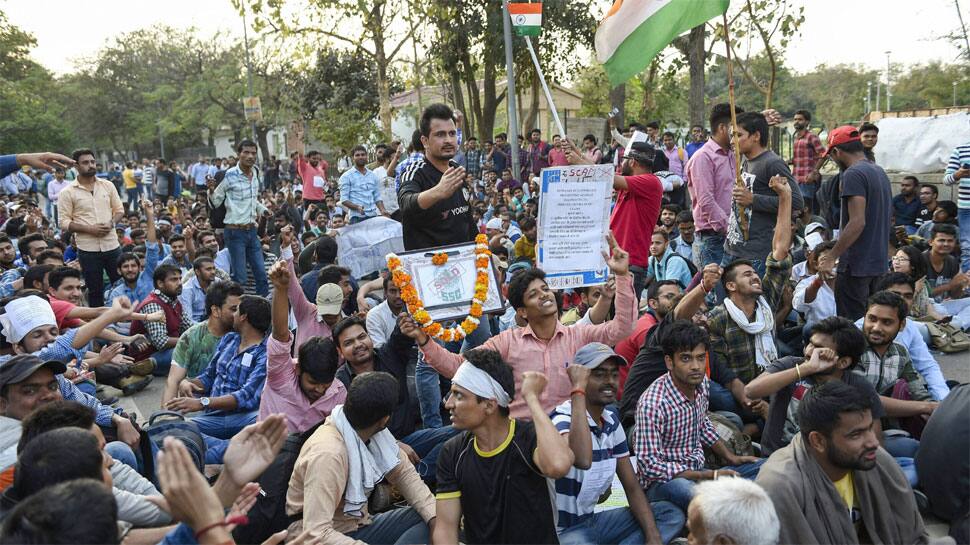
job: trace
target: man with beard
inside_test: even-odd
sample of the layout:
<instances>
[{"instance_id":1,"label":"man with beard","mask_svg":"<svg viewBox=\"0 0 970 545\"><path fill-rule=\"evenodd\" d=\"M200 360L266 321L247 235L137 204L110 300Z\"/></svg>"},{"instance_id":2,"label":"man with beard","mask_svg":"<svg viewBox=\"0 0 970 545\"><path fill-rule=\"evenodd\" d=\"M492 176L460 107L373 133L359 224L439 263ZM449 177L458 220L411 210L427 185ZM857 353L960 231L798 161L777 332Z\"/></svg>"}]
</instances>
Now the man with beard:
<instances>
[{"instance_id":1,"label":"man with beard","mask_svg":"<svg viewBox=\"0 0 970 545\"><path fill-rule=\"evenodd\" d=\"M114 227L124 214L124 207L113 184L107 180L97 178L95 153L87 148L73 152L73 158L77 165L77 178L62 191L58 199L58 211L61 231L74 233L78 252L78 258L89 294L89 304L93 307L101 307L104 303L104 274L113 282L118 279L117 261L121 252L119 242Z\"/></svg>"},{"instance_id":2,"label":"man with beard","mask_svg":"<svg viewBox=\"0 0 970 545\"><path fill-rule=\"evenodd\" d=\"M404 310L405 305L400 295L400 290L392 281L391 275L389 274L383 279L383 291L385 300L367 312L366 321L367 330L373 342L376 349L387 341L393 332L397 322L397 318Z\"/></svg>"},{"instance_id":3,"label":"man with beard","mask_svg":"<svg viewBox=\"0 0 970 545\"><path fill-rule=\"evenodd\" d=\"M170 254L161 261L165 264L177 265L181 270L183 274L187 274L188 271L192 269L192 263L188 255L186 236L179 234L174 234L167 238L170 250ZM191 232L190 228L186 229Z\"/></svg>"},{"instance_id":4,"label":"man with beard","mask_svg":"<svg viewBox=\"0 0 970 545\"><path fill-rule=\"evenodd\" d=\"M303 182L303 199L306 206L313 204L323 205L327 187L327 173L329 166L327 161L323 160L322 155L319 151L310 151L305 157L300 151L297 161L297 171Z\"/></svg>"},{"instance_id":5,"label":"man with beard","mask_svg":"<svg viewBox=\"0 0 970 545\"><path fill-rule=\"evenodd\" d=\"M797 181L806 207L817 213L818 209L815 196L820 178L818 170L827 157L820 139L810 128L811 120L811 113L806 110L798 110L793 116L793 124L796 132L792 160L792 174Z\"/></svg>"},{"instance_id":6,"label":"man with beard","mask_svg":"<svg viewBox=\"0 0 970 545\"><path fill-rule=\"evenodd\" d=\"M333 338L339 355L345 362L337 371L336 376L348 390L353 380L363 373L374 371L389 373L396 379L398 388L397 404L386 426L398 440L412 462L419 465L418 472L424 480L434 480L438 454L444 441L458 433L450 426L416 430L417 416L411 401L407 378L408 362L413 359L414 344L412 339L400 331L401 320L411 320L403 314L398 326L383 345L376 347L366 329L366 321L357 315L342 320L333 328Z\"/></svg>"},{"instance_id":7,"label":"man with beard","mask_svg":"<svg viewBox=\"0 0 970 545\"><path fill-rule=\"evenodd\" d=\"M880 275L886 272L887 249L892 228L890 222L892 203L890 180L882 168L866 160L858 132L853 126L843 126L832 130L829 135L829 147L827 153L843 170L841 174L841 216L840 231L835 247L823 257L833 264L837 263L838 281L835 288L835 295L838 315L855 321L865 313L866 303ZM829 270L835 267L820 263L820 269Z\"/></svg>"},{"instance_id":8,"label":"man with beard","mask_svg":"<svg viewBox=\"0 0 970 545\"><path fill-rule=\"evenodd\" d=\"M457 128L452 110L444 104L435 104L425 108L420 121L420 138L426 155L412 162L402 173L399 195L399 203L402 211L404 247L409 250L472 242L478 233L470 208L463 191L465 174L465 168L449 165L458 151Z\"/></svg>"},{"instance_id":9,"label":"man with beard","mask_svg":"<svg viewBox=\"0 0 970 545\"><path fill-rule=\"evenodd\" d=\"M16 250L9 237L5 234L0 234L0 271L10 270L16 268L15 262L16 258Z\"/></svg>"},{"instance_id":10,"label":"man with beard","mask_svg":"<svg viewBox=\"0 0 970 545\"><path fill-rule=\"evenodd\" d=\"M390 216L384 207L380 190L380 181L375 173L366 167L368 160L366 147L358 145L352 151L354 167L344 172L339 179L338 186L342 201L341 206L349 212L349 224L354 224L378 215Z\"/></svg>"},{"instance_id":11,"label":"man with beard","mask_svg":"<svg viewBox=\"0 0 970 545\"><path fill-rule=\"evenodd\" d=\"M630 253L630 269L634 277L634 288L635 296L638 300L645 287L652 235L657 223L664 191L667 190L659 178L653 174L654 170L655 149L646 143L636 142L623 158L621 174L613 177L613 188L617 193L617 200L610 219L610 228L619 245ZM572 163L590 163L573 144L568 143L567 155Z\"/></svg>"},{"instance_id":12,"label":"man with beard","mask_svg":"<svg viewBox=\"0 0 970 545\"><path fill-rule=\"evenodd\" d=\"M574 463L568 474L556 481L556 507L558 511L557 526L560 544L635 543L667 543L678 535L685 521L683 513L670 502L648 503L632 467L628 443L615 406L619 383L619 368L627 365L627 361L603 343L590 343L578 351L572 364L567 368L573 387L570 399L557 406L550 416L560 435L565 436L574 456ZM620 480L630 507L595 513L597 500L610 490L614 477Z\"/></svg>"},{"instance_id":13,"label":"man with beard","mask_svg":"<svg viewBox=\"0 0 970 545\"><path fill-rule=\"evenodd\" d=\"M159 263L159 246L154 219L154 210L152 201L143 200L140 205L146 216L147 221L146 226L147 236L145 246L144 269L139 258L136 254L127 252L119 255L117 269L120 277L110 288L107 295L107 304L111 304L116 297L125 296L136 305L149 296L154 286L152 280L155 270Z\"/></svg>"},{"instance_id":14,"label":"man with beard","mask_svg":"<svg viewBox=\"0 0 970 545\"><path fill-rule=\"evenodd\" d=\"M889 454L880 448L871 399L858 389L839 380L832 380L814 388L802 399L798 411L799 432L788 446L774 453L762 467L756 482L764 488L773 501L779 520L786 521L781 525L780 543L886 543L903 544L928 543L928 537L910 486L902 472Z\"/></svg>"},{"instance_id":15,"label":"man with beard","mask_svg":"<svg viewBox=\"0 0 970 545\"><path fill-rule=\"evenodd\" d=\"M186 313L194 323L202 321L206 314L206 293L208 289L217 279L216 275L217 271L213 257L201 256L194 260L192 266L193 275L183 286L179 299Z\"/></svg>"},{"instance_id":16,"label":"man with beard","mask_svg":"<svg viewBox=\"0 0 970 545\"><path fill-rule=\"evenodd\" d=\"M154 291L135 308L138 312L148 314L163 312L166 319L162 322L132 321L131 334L145 334L152 346L131 356L136 360L151 359L154 364L154 375L159 376L167 376L171 362L172 351L182 333L192 326L192 322L185 313L178 298L182 290L180 269L173 265L159 265L153 275Z\"/></svg>"},{"instance_id":17,"label":"man with beard","mask_svg":"<svg viewBox=\"0 0 970 545\"><path fill-rule=\"evenodd\" d=\"M914 176L905 176L900 183L900 191L898 195L894 196L892 200L894 213L895 226L901 226L905 228L908 235L914 235L917 229L916 220L922 204L917 195L918 179Z\"/></svg>"}]
</instances>

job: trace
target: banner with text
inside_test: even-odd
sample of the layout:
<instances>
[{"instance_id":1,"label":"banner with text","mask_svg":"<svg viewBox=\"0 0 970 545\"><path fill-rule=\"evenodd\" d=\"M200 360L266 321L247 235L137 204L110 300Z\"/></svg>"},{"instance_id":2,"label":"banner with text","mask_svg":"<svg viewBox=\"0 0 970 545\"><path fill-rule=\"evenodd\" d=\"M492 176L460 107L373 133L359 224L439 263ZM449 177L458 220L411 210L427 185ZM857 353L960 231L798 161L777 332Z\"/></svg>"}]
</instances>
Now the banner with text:
<instances>
[{"instance_id":1,"label":"banner with text","mask_svg":"<svg viewBox=\"0 0 970 545\"><path fill-rule=\"evenodd\" d=\"M338 246L338 261L341 266L349 268L353 277L359 278L370 273L382 270L387 267L385 256L389 253L398 253L404 251L402 224L384 216L378 216L341 228L336 238Z\"/></svg>"},{"instance_id":2,"label":"banner with text","mask_svg":"<svg viewBox=\"0 0 970 545\"><path fill-rule=\"evenodd\" d=\"M542 170L539 206L537 267L546 272L546 281L551 288L560 289L601 284L606 283L609 271L602 254L607 249L606 236L609 223L613 175L613 166L609 164L597 165L580 165L550 168Z\"/></svg>"}]
</instances>

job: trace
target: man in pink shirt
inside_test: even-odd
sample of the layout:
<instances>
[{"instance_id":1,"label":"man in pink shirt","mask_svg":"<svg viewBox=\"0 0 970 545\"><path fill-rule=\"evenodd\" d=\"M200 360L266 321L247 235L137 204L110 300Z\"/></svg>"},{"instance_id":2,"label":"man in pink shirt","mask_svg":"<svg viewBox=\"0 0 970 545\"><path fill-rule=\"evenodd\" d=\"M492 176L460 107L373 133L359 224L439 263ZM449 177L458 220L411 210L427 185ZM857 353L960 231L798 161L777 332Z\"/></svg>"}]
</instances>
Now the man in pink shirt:
<instances>
[{"instance_id":1,"label":"man in pink shirt","mask_svg":"<svg viewBox=\"0 0 970 545\"><path fill-rule=\"evenodd\" d=\"M700 267L710 263L721 264L724 258L724 247L731 208L732 192L736 177L736 162L731 146L731 115L729 105L724 103L713 106L710 116L711 137L686 163L687 184L691 199L695 227L694 262ZM744 111L736 107L736 114Z\"/></svg>"},{"instance_id":2,"label":"man in pink shirt","mask_svg":"<svg viewBox=\"0 0 970 545\"><path fill-rule=\"evenodd\" d=\"M517 315L527 321L527 326L505 331L485 342L481 348L497 351L513 371L516 393L510 407L510 415L514 418L529 418L530 412L520 392L524 373L531 371L542 373L548 379L548 384L540 399L543 409L548 412L570 397L571 382L566 370L578 350L590 342L598 342L613 345L631 334L636 316L636 303L632 289L633 280L629 270L629 254L618 246L611 234L609 238L612 255L606 262L616 278L615 319L599 325L576 325L568 327L560 323L554 294L545 281L543 271L533 268L519 273L512 279L509 288L509 300ZM427 362L445 377L451 378L463 361L462 355L450 353L424 333L410 317L404 316L400 324L401 332L415 339Z\"/></svg>"},{"instance_id":3,"label":"man in pink shirt","mask_svg":"<svg viewBox=\"0 0 970 545\"><path fill-rule=\"evenodd\" d=\"M552 148L549 152L549 163L551 167L566 166L569 164L561 144L561 137L558 135L554 135L552 144Z\"/></svg>"},{"instance_id":4,"label":"man in pink shirt","mask_svg":"<svg viewBox=\"0 0 970 545\"><path fill-rule=\"evenodd\" d=\"M291 225L281 231L280 238L281 258L270 271L285 267L288 272L288 281L285 291L292 308L298 326L296 332L296 345L297 349L312 338L318 336L331 337L331 329L343 316L341 309L344 297L343 289L335 284L325 284L318 287L315 302L308 301L295 271L293 246L295 239Z\"/></svg>"},{"instance_id":5,"label":"man in pink shirt","mask_svg":"<svg viewBox=\"0 0 970 545\"><path fill-rule=\"evenodd\" d=\"M347 392L342 382L334 379L340 363L332 339L328 336L313 337L298 347L298 359L294 360L290 357L292 340L288 325L288 307L287 288L295 284L299 290L299 284L282 263L277 263L270 272L270 279L274 287L272 310L272 334L267 341L267 364L266 381L260 401L259 414L260 422L271 415L281 413L285 415L289 432L296 433L306 431L325 419L337 405L343 404Z\"/></svg>"},{"instance_id":6,"label":"man in pink shirt","mask_svg":"<svg viewBox=\"0 0 970 545\"><path fill-rule=\"evenodd\" d=\"M321 153L317 151L310 151L305 158L302 153L299 154L297 162L297 170L303 182L303 193L304 205L314 204L323 205L327 186L327 175L328 163L322 159Z\"/></svg>"}]
</instances>

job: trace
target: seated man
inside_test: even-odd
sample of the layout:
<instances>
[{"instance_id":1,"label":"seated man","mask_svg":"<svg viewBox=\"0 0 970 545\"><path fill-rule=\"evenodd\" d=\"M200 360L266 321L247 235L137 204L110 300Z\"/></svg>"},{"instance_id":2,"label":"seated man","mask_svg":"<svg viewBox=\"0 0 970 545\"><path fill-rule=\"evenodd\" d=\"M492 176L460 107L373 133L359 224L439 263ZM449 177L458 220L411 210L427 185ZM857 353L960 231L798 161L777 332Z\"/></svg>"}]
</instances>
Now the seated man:
<instances>
[{"instance_id":1,"label":"seated man","mask_svg":"<svg viewBox=\"0 0 970 545\"><path fill-rule=\"evenodd\" d=\"M445 406L451 412L453 425L465 432L446 443L438 462L437 513L439 518L432 537L433 543L459 543L459 529L464 528L461 542L474 545L501 543L558 543L553 506L547 479L558 479L566 476L575 459L566 439L561 437L539 401L547 380L541 373L525 372L519 388L529 409L531 420L510 419L509 406L516 389L512 371L494 350L478 349L464 353L466 358L452 378L451 392Z\"/></svg>"},{"instance_id":2,"label":"seated man","mask_svg":"<svg viewBox=\"0 0 970 545\"><path fill-rule=\"evenodd\" d=\"M669 500L686 512L692 496L695 482L734 474L753 479L763 460L754 457L735 455L720 438L708 416L710 381L705 375L710 341L707 331L687 321L678 321L671 325L660 340L668 372L650 385L638 401L635 419L634 447L639 469L639 479L651 501ZM726 463L721 470L704 469L705 460L703 447L707 447Z\"/></svg>"},{"instance_id":3,"label":"seated man","mask_svg":"<svg viewBox=\"0 0 970 545\"><path fill-rule=\"evenodd\" d=\"M193 262L191 278L183 278L183 288L179 298L184 310L188 314L192 321L196 323L204 320L208 309L205 302L207 289L214 283L219 281L216 275L217 271L212 257L206 256L199 256Z\"/></svg>"},{"instance_id":4,"label":"seated man","mask_svg":"<svg viewBox=\"0 0 970 545\"><path fill-rule=\"evenodd\" d=\"M211 360L219 341L228 333L233 330L235 317L243 294L242 287L231 281L212 283L206 294L206 305L207 311L203 321L195 324L185 331L179 338L172 355L172 362L161 401L162 408L170 400L178 396L191 395L192 389L186 378L190 379L195 378L205 370Z\"/></svg>"},{"instance_id":5,"label":"seated man","mask_svg":"<svg viewBox=\"0 0 970 545\"><path fill-rule=\"evenodd\" d=\"M751 262L744 260L734 260L723 269L721 281L727 295L723 302L709 313L708 325L713 353L724 360L729 368L735 372L743 383L749 383L770 363L776 359L778 354L775 344L775 326L774 313L781 305L783 292L792 267L789 251L791 244L791 210L792 202L791 189L787 180L781 177L773 177L769 185L779 196L779 200L771 252L766 258L764 279L760 278Z\"/></svg>"},{"instance_id":6,"label":"seated man","mask_svg":"<svg viewBox=\"0 0 970 545\"><path fill-rule=\"evenodd\" d=\"M92 478L78 478L45 488L20 503L7 517L8 521L0 538L5 542L18 543L77 543L86 542L106 544L119 544L118 518L115 499L102 483ZM76 517L78 505L84 505L84 517ZM80 470L77 475L85 475Z\"/></svg>"},{"instance_id":7,"label":"seated man","mask_svg":"<svg viewBox=\"0 0 970 545\"><path fill-rule=\"evenodd\" d=\"M375 349L373 342L366 330L366 324L363 318L353 316L342 320L335 326L333 337L339 355L345 362L337 371L336 376L348 390L357 376L365 372L380 371L391 374L397 381L398 386L397 405L387 425L392 435L401 442L411 461L419 464L418 471L424 479L433 482L438 454L446 440L459 432L451 426L436 428L415 429L418 416L407 386L407 366L414 349L413 341L400 328L408 317L401 317L399 328L395 330L385 344Z\"/></svg>"},{"instance_id":8,"label":"seated man","mask_svg":"<svg viewBox=\"0 0 970 545\"><path fill-rule=\"evenodd\" d=\"M165 407L169 410L184 412L206 411L204 415L192 417L202 434L221 439L230 439L246 426L257 421L259 402L266 376L266 334L270 327L270 306L266 298L244 295L241 299L232 332L228 333L219 341L212 358L204 372L197 377L189 380L194 394L199 393L201 397L182 397L169 400Z\"/></svg>"},{"instance_id":9,"label":"seated man","mask_svg":"<svg viewBox=\"0 0 970 545\"><path fill-rule=\"evenodd\" d=\"M399 386L392 375L382 372L368 372L358 376L349 389L345 404L336 407L323 425L318 428L304 444L294 465L286 498L286 513L293 521L289 528L289 535L295 536L305 531L322 545L349 543L428 543L429 530L434 531L436 520L434 498L387 427L393 413L399 404L398 394ZM368 500L376 484L382 479L395 486L407 502L409 507L395 509L372 516L368 511Z\"/></svg>"},{"instance_id":10,"label":"seated man","mask_svg":"<svg viewBox=\"0 0 970 545\"><path fill-rule=\"evenodd\" d=\"M171 364L172 352L182 334L193 324L186 314L178 298L182 290L180 269L173 265L159 265L153 275L154 291L136 307L136 311L147 314L162 312L166 319L162 322L150 322L138 320L132 322L131 329L132 334L145 334L151 344L148 349L134 353L132 357L136 360L150 359L154 366L153 375L158 376L167 376Z\"/></svg>"},{"instance_id":11,"label":"seated man","mask_svg":"<svg viewBox=\"0 0 970 545\"><path fill-rule=\"evenodd\" d=\"M384 301L367 311L366 322L367 330L373 341L376 348L384 344L393 332L397 325L397 318L405 309L405 304L400 296L400 289L393 283L391 274L387 274L383 280Z\"/></svg>"},{"instance_id":12,"label":"seated man","mask_svg":"<svg viewBox=\"0 0 970 545\"><path fill-rule=\"evenodd\" d=\"M824 270L819 268L816 273L807 277L799 282L795 288L792 302L793 308L805 318L805 326L804 331L807 333L811 326L827 317L836 316L836 307L834 289L836 274L832 269ZM833 249L836 241L827 241L816 246L813 253L808 259L815 259L818 264L827 267L834 265L834 261L818 259Z\"/></svg>"},{"instance_id":13,"label":"seated man","mask_svg":"<svg viewBox=\"0 0 970 545\"><path fill-rule=\"evenodd\" d=\"M633 543L668 543L681 532L685 519L680 509L668 502L648 503L631 464L629 447L615 407L620 367L626 365L626 361L603 343L590 343L578 351L568 370L573 386L571 399L558 406L550 416L559 433L566 437L575 460L567 475L556 481L557 527L560 544ZM610 491L615 476L623 486L630 507L594 512L599 498Z\"/></svg>"},{"instance_id":14,"label":"seated man","mask_svg":"<svg viewBox=\"0 0 970 545\"><path fill-rule=\"evenodd\" d=\"M970 504L970 459L965 455L970 449L970 419L966 419L970 411L970 385L960 385L941 404L927 423L921 437L922 447L916 456L916 465L922 490L926 493L932 514L950 523L950 535L959 543L970 543L970 513L965 507Z\"/></svg>"},{"instance_id":15,"label":"seated man","mask_svg":"<svg viewBox=\"0 0 970 545\"><path fill-rule=\"evenodd\" d=\"M704 481L696 487L695 496L688 509L688 517L689 543L697 545L776 545L779 539L780 523L772 502L765 491L754 482L738 478L728 478L715 481Z\"/></svg>"},{"instance_id":16,"label":"seated man","mask_svg":"<svg viewBox=\"0 0 970 545\"><path fill-rule=\"evenodd\" d=\"M693 275L691 271L688 259L670 248L669 241L670 234L663 229L658 228L652 233L647 271L647 281L648 287L652 281L676 280L683 288L689 285Z\"/></svg>"},{"instance_id":17,"label":"seated man","mask_svg":"<svg viewBox=\"0 0 970 545\"><path fill-rule=\"evenodd\" d=\"M756 482L764 488L773 502L779 519L785 521L780 530L780 543L882 543L905 544L926 543L928 538L911 489L904 475L890 455L879 447L870 399L858 389L841 381L830 381L812 389L801 401L798 412L799 432L789 445L774 453L763 466Z\"/></svg>"},{"instance_id":18,"label":"seated man","mask_svg":"<svg viewBox=\"0 0 970 545\"><path fill-rule=\"evenodd\" d=\"M284 297L288 297L297 324L295 346L299 348L313 337L331 337L332 329L343 316L341 310L347 294L342 288L334 283L324 282L315 290L312 300L305 297L294 268L292 246L296 236L288 225L281 234L282 260L270 268L270 274L277 278L276 282L286 286ZM283 270L287 272L286 278L276 271Z\"/></svg>"},{"instance_id":19,"label":"seated man","mask_svg":"<svg viewBox=\"0 0 970 545\"><path fill-rule=\"evenodd\" d=\"M151 201L143 200L140 204L145 213L147 220L147 236L145 244L145 253L143 262L136 254L127 252L123 253L118 257L117 264L119 279L108 288L105 298L106 304L110 305L114 298L123 295L127 297L135 306L149 296L154 288L153 279L154 272L159 263L159 256L160 250L154 221L153 206ZM125 329L122 333L126 334L130 325L125 323Z\"/></svg>"},{"instance_id":20,"label":"seated man","mask_svg":"<svg viewBox=\"0 0 970 545\"><path fill-rule=\"evenodd\" d=\"M716 285L720 278L719 266L713 263L705 266L700 283L684 295L677 284L658 286L655 282L648 291L648 303L660 321L649 333L639 348L624 386L620 407L624 429L634 425L637 404L644 391L668 371L660 341L665 333L677 320L693 320L703 327L705 316L703 310L705 297ZM709 410L727 418L739 429L751 435L759 431L755 423L744 424L744 418L751 422L756 415L767 414L767 403L757 398L749 399L744 392L744 385L720 358L711 358L706 373L710 381L710 401Z\"/></svg>"},{"instance_id":21,"label":"seated man","mask_svg":"<svg viewBox=\"0 0 970 545\"><path fill-rule=\"evenodd\" d=\"M261 421L273 414L285 414L289 431L293 433L304 432L321 422L339 405L343 404L346 397L346 389L343 383L334 379L340 363L332 339L328 337L314 336L299 346L297 361L290 357L293 338L288 328L289 309L286 291L295 279L283 264L277 263L270 272L270 280L274 288L272 305L272 334L267 342L267 365L266 384L261 396L259 412Z\"/></svg>"}]
</instances>

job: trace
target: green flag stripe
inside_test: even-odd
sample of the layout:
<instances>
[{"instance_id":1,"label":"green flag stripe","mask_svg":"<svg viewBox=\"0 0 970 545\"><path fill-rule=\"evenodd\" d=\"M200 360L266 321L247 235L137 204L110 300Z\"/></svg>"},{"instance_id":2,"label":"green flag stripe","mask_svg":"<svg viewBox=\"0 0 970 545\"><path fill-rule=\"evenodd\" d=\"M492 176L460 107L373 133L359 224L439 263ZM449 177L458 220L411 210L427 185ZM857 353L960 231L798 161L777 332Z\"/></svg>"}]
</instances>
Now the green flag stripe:
<instances>
[{"instance_id":1,"label":"green flag stripe","mask_svg":"<svg viewBox=\"0 0 970 545\"><path fill-rule=\"evenodd\" d=\"M621 43L604 66L612 86L620 85L643 70L661 50L674 40L677 36L706 21L725 12L730 0L674 0L647 19Z\"/></svg>"}]
</instances>

